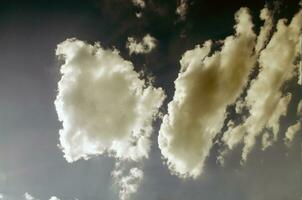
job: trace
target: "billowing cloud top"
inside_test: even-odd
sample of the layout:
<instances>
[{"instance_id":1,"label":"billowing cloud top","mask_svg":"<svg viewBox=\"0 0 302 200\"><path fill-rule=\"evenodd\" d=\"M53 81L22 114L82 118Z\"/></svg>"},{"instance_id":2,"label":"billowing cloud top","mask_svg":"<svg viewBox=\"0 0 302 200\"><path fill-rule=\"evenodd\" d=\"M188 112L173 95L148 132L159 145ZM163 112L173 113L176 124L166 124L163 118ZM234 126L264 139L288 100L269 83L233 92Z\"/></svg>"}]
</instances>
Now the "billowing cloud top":
<instances>
[{"instance_id":1,"label":"billowing cloud top","mask_svg":"<svg viewBox=\"0 0 302 200\"><path fill-rule=\"evenodd\" d=\"M165 96L161 88L156 89L142 80L137 72L135 72L132 63L122 59L116 50L105 50L99 44L91 45L76 39L68 39L57 46L56 54L65 61L61 68L61 79L58 84L58 93L55 101L55 105L59 119L62 123L63 127L60 131L60 144L67 162L72 162L82 158L86 159L93 155L97 155L107 153L117 158L135 160L148 156L150 145L149 137L152 131L152 121L157 114Z\"/></svg>"},{"instance_id":2,"label":"billowing cloud top","mask_svg":"<svg viewBox=\"0 0 302 200\"><path fill-rule=\"evenodd\" d=\"M162 154L167 161L168 165L172 172L183 177L189 176L194 177L198 176L202 171L205 159L208 155L212 145L212 141L222 127L226 116L225 112L228 105L234 103L237 98L241 93L243 88L246 84L251 69L254 65L255 59L253 52L256 36L252 30L253 26L248 9L242 8L236 14L237 25L235 27L236 32L234 36L227 37L220 52L215 52L212 56L208 56L211 50L211 41L206 42L203 47L198 46L194 49L186 52L181 59L181 69L175 82L175 92L173 100L168 104L168 114L165 115L160 130L158 141Z\"/></svg>"},{"instance_id":3,"label":"billowing cloud top","mask_svg":"<svg viewBox=\"0 0 302 200\"><path fill-rule=\"evenodd\" d=\"M197 45L195 49L185 52L180 62L181 69L175 82L175 91L173 99L168 105L168 113L164 116L158 139L160 149L172 173L182 177L196 177L202 173L205 160L211 149L215 138L231 149L242 141L244 145L242 155L242 161L246 160L248 155L256 143L256 138L262 134L262 148L264 149L271 145L277 140L280 126L279 119L287 113L287 107L291 100L292 94L283 93L282 88L287 81L293 78L298 67L295 61L299 54L299 38L302 26L302 11L298 12L288 26L282 18L276 25L276 31L272 34L273 22L272 15L266 7L261 12L260 17L264 23L257 38L253 30L253 24L247 8L241 8L235 15L236 22L235 35L226 38L220 51L215 52L210 56L212 41L207 42L201 47ZM285 141L290 142L301 128L300 121L288 128ZM227 106L236 105L236 110L238 119L233 121L230 117L228 119ZM222 142L217 136L226 121L228 130L222 134ZM221 156L225 155L228 150L222 150ZM252 70L257 70L258 73L252 74ZM247 117L243 112L248 112Z\"/></svg>"},{"instance_id":4,"label":"billowing cloud top","mask_svg":"<svg viewBox=\"0 0 302 200\"><path fill-rule=\"evenodd\" d=\"M292 94L282 94L282 86L294 76L294 72L297 66L294 62L298 55L300 50L299 43L299 37L301 33L302 23L302 10L297 14L296 14L289 25L286 24L284 19L279 20L276 31L265 48L260 52L260 56L258 60L260 67L260 71L256 79L252 81L250 87L247 92L247 95L243 104L249 111L250 115L243 123L236 126L231 125L224 135L223 139L230 149L243 140L244 144L242 155L242 159L244 162L256 142L256 137L262 134L264 129L271 130L268 132L264 133L263 144L264 148L268 146L273 142L277 140L279 131L279 121L280 117L286 114L288 105L291 99ZM271 132L270 140L268 140L268 133Z\"/></svg>"}]
</instances>

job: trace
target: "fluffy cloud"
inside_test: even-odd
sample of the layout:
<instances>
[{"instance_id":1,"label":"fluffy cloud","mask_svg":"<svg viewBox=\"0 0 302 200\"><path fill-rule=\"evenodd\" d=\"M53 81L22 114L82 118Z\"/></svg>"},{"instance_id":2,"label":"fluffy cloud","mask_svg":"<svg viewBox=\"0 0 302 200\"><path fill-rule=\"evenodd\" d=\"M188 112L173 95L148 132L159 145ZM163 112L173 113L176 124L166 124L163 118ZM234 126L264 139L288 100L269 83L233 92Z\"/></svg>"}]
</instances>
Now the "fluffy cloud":
<instances>
[{"instance_id":1,"label":"fluffy cloud","mask_svg":"<svg viewBox=\"0 0 302 200\"><path fill-rule=\"evenodd\" d=\"M237 23L235 27L235 35L227 37L224 41L221 51L217 52L210 56L211 47L212 41L206 42L203 47L197 46L192 50L187 51L183 56L180 62L181 69L175 82L175 91L173 99L168 105L168 113L164 116L162 126L161 124L158 140L159 145L162 155L166 160L171 172L183 177L197 177L202 171L205 160L208 155L213 143L213 139L221 129L226 116L226 109L228 105L233 104L240 95L243 89L246 84L251 70L254 65L256 58L254 51L256 36L253 31L253 26L248 9L242 8L236 13L235 18Z\"/></svg>"},{"instance_id":2,"label":"fluffy cloud","mask_svg":"<svg viewBox=\"0 0 302 200\"><path fill-rule=\"evenodd\" d=\"M146 5L144 0L132 0L132 3L136 6L141 8L145 8Z\"/></svg>"},{"instance_id":3,"label":"fluffy cloud","mask_svg":"<svg viewBox=\"0 0 302 200\"><path fill-rule=\"evenodd\" d=\"M297 114L298 116L302 116L302 100L300 100L297 107Z\"/></svg>"},{"instance_id":4,"label":"fluffy cloud","mask_svg":"<svg viewBox=\"0 0 302 200\"><path fill-rule=\"evenodd\" d=\"M131 194L136 193L143 179L143 171L140 169L136 167L129 169L128 174L125 174L127 170L122 168L120 163L117 163L116 167L112 174L115 180L115 182L119 188L119 197L121 200L125 200L129 198Z\"/></svg>"},{"instance_id":5,"label":"fluffy cloud","mask_svg":"<svg viewBox=\"0 0 302 200\"><path fill-rule=\"evenodd\" d=\"M37 199L30 194L26 192L23 196L25 200L39 200ZM55 196L53 196L48 200L61 200ZM3 197L3 195L1 199L1 195L0 198L1 200Z\"/></svg>"},{"instance_id":6,"label":"fluffy cloud","mask_svg":"<svg viewBox=\"0 0 302 200\"><path fill-rule=\"evenodd\" d=\"M288 146L289 148L292 143L294 139L299 132L302 128L302 126L301 121L297 121L296 123L288 127L286 132L285 135L284 141L287 146ZM297 107L297 115L300 119L302 115L302 100L300 100Z\"/></svg>"},{"instance_id":7,"label":"fluffy cloud","mask_svg":"<svg viewBox=\"0 0 302 200\"><path fill-rule=\"evenodd\" d=\"M273 21L272 14L268 8L263 8L260 13L260 19L264 21L264 25L261 27L260 32L257 38L257 42L255 47L255 51L258 53L263 49L265 45L268 40L273 27Z\"/></svg>"},{"instance_id":8,"label":"fluffy cloud","mask_svg":"<svg viewBox=\"0 0 302 200\"><path fill-rule=\"evenodd\" d=\"M27 200L35 200L35 198L30 194L26 192L24 195L24 199Z\"/></svg>"},{"instance_id":9,"label":"fluffy cloud","mask_svg":"<svg viewBox=\"0 0 302 200\"><path fill-rule=\"evenodd\" d=\"M149 34L145 35L147 36L144 36L141 42L139 42L135 39L132 37L128 37L128 42L127 40L126 46L129 50L129 54L146 54L152 51L156 46L156 39Z\"/></svg>"},{"instance_id":10,"label":"fluffy cloud","mask_svg":"<svg viewBox=\"0 0 302 200\"><path fill-rule=\"evenodd\" d=\"M299 75L298 84L301 85L302 85L302 37L300 37L300 48L301 46L300 53L300 61L299 66L300 64L299 69Z\"/></svg>"},{"instance_id":11,"label":"fluffy cloud","mask_svg":"<svg viewBox=\"0 0 302 200\"><path fill-rule=\"evenodd\" d=\"M5 197L4 196L1 192L0 194L0 200L1 200Z\"/></svg>"},{"instance_id":12,"label":"fluffy cloud","mask_svg":"<svg viewBox=\"0 0 302 200\"><path fill-rule=\"evenodd\" d=\"M288 128L285 134L285 141L286 145L290 146L294 138L298 133L301 129L302 128L301 123L299 120L298 122L294 124L289 127Z\"/></svg>"},{"instance_id":13,"label":"fluffy cloud","mask_svg":"<svg viewBox=\"0 0 302 200\"><path fill-rule=\"evenodd\" d=\"M165 96L161 88L157 89L146 83L134 69L132 63L123 59L116 50L105 50L99 44L91 45L76 39L68 39L57 46L56 54L64 60L64 64L61 67L61 79L58 84L58 93L55 101L55 105L59 119L62 123L62 128L59 133L60 135L60 145L67 161L72 162L82 158L86 159L93 155L98 155L106 153L120 159L138 160L144 157L148 157L148 153L150 148L150 142L149 138L152 131L152 123L157 114Z\"/></svg>"},{"instance_id":14,"label":"fluffy cloud","mask_svg":"<svg viewBox=\"0 0 302 200\"><path fill-rule=\"evenodd\" d=\"M176 15L177 13L180 17L180 19L184 20L186 16L188 8L188 5L187 0L180 0L178 4L178 7L176 9Z\"/></svg>"},{"instance_id":15,"label":"fluffy cloud","mask_svg":"<svg viewBox=\"0 0 302 200\"><path fill-rule=\"evenodd\" d=\"M260 71L256 79L251 82L251 85L247 92L244 103L245 106L248 110L250 115L243 123L237 126L230 126L226 133L224 134L223 139L230 149L243 140L244 144L242 155L242 160L245 161L256 141L256 137L263 133L263 129L268 130L272 133L271 141L267 140L267 135L263 136L264 145L267 146L267 142L271 143L277 139L277 135L279 131L279 120L281 116L286 114L287 106L292 95L284 95L281 90L283 85L294 76L294 72L297 66L294 63L299 51L298 41L302 25L302 10L297 14L296 14L289 25L286 24L284 19L279 20L276 31L269 42L265 49L261 51L259 59Z\"/></svg>"},{"instance_id":16,"label":"fluffy cloud","mask_svg":"<svg viewBox=\"0 0 302 200\"><path fill-rule=\"evenodd\" d=\"M61 200L55 196L53 196L48 200Z\"/></svg>"}]
</instances>

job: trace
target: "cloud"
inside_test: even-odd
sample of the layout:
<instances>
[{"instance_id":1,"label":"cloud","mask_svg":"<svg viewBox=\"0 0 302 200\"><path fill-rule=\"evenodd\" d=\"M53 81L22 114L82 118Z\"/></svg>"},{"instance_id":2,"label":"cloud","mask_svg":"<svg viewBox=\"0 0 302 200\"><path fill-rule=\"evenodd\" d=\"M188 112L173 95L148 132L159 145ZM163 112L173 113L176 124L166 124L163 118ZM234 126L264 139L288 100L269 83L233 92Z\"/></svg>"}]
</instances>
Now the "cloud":
<instances>
[{"instance_id":1,"label":"cloud","mask_svg":"<svg viewBox=\"0 0 302 200\"><path fill-rule=\"evenodd\" d=\"M0 194L0 198L1 200L5 197L4 196L1 192Z\"/></svg>"},{"instance_id":2,"label":"cloud","mask_svg":"<svg viewBox=\"0 0 302 200\"><path fill-rule=\"evenodd\" d=\"M269 130L272 134L272 142L277 140L279 129L279 120L281 116L286 114L288 104L292 95L289 94L285 95L282 92L282 86L294 76L294 72L297 67L294 63L299 51L298 41L302 25L302 10L298 14L296 14L289 25L286 24L284 19L279 20L276 31L269 42L265 49L261 51L258 62L259 62L260 68L259 73L256 79L252 81L250 87L247 92L244 103L249 112L249 115L243 123L237 126L230 126L226 133L224 133L223 139L227 146L231 149L243 140L244 144L242 155L242 160L245 161L256 142L256 137L260 135L265 130ZM268 143L264 143L265 147Z\"/></svg>"},{"instance_id":3,"label":"cloud","mask_svg":"<svg viewBox=\"0 0 302 200\"><path fill-rule=\"evenodd\" d=\"M26 192L24 195L24 199L27 200L36 200L32 195Z\"/></svg>"},{"instance_id":4,"label":"cloud","mask_svg":"<svg viewBox=\"0 0 302 200\"><path fill-rule=\"evenodd\" d=\"M141 18L142 16L142 12L139 12L135 13L135 14L137 18Z\"/></svg>"},{"instance_id":5,"label":"cloud","mask_svg":"<svg viewBox=\"0 0 302 200\"><path fill-rule=\"evenodd\" d=\"M301 121L297 121L296 123L288 127L285 133L285 136L284 141L287 146L290 147L294 139L299 132L302 128L302 126ZM297 109L296 113L298 117L301 117L302 115L302 100L300 100L297 106Z\"/></svg>"},{"instance_id":6,"label":"cloud","mask_svg":"<svg viewBox=\"0 0 302 200\"><path fill-rule=\"evenodd\" d=\"M188 4L187 0L180 0L178 3L178 7L176 9L176 14L180 16L180 19L184 20L186 16L188 8Z\"/></svg>"},{"instance_id":7,"label":"cloud","mask_svg":"<svg viewBox=\"0 0 302 200\"><path fill-rule=\"evenodd\" d=\"M121 200L125 200L129 198L131 194L136 193L143 179L143 171L140 169L136 167L134 167L128 170L128 174L125 174L127 170L122 167L120 163L118 163L115 168L115 169L112 174L115 180L115 185L116 183L119 188L119 197Z\"/></svg>"},{"instance_id":8,"label":"cloud","mask_svg":"<svg viewBox=\"0 0 302 200\"><path fill-rule=\"evenodd\" d=\"M180 62L181 69L175 82L175 90L173 99L168 105L168 114L165 115L159 133L158 141L161 152L169 167L172 173L184 177L196 177L202 173L204 163L213 144L213 140L223 126L224 121L226 117L226 109L228 105L233 104L240 95L247 82L251 70L255 63L256 57L253 53L255 44L256 36L253 31L253 25L251 21L251 17L247 8L242 8L236 13L235 18L237 23L235 27L235 35L227 37L224 41L221 51L214 52L210 57L212 41L206 42L203 47L197 46L192 50L185 52Z\"/></svg>"},{"instance_id":9,"label":"cloud","mask_svg":"<svg viewBox=\"0 0 302 200\"><path fill-rule=\"evenodd\" d=\"M135 54L146 54L151 52L156 46L157 40L149 34L145 35L147 36L144 36L141 42L139 42L132 37L128 37L128 42L127 40L126 46L129 50L129 53L130 55Z\"/></svg>"},{"instance_id":10,"label":"cloud","mask_svg":"<svg viewBox=\"0 0 302 200\"><path fill-rule=\"evenodd\" d=\"M297 114L298 116L302 116L302 100L300 100L297 107Z\"/></svg>"},{"instance_id":11,"label":"cloud","mask_svg":"<svg viewBox=\"0 0 302 200\"><path fill-rule=\"evenodd\" d=\"M272 14L269 9L265 7L265 8L262 9L260 13L260 19L264 21L264 25L261 27L260 32L257 38L257 42L256 44L255 51L258 53L265 47L266 43L268 40L273 27L273 19Z\"/></svg>"},{"instance_id":12,"label":"cloud","mask_svg":"<svg viewBox=\"0 0 302 200\"><path fill-rule=\"evenodd\" d=\"M144 0L132 0L132 3L136 6L141 8L145 8L146 5Z\"/></svg>"},{"instance_id":13,"label":"cloud","mask_svg":"<svg viewBox=\"0 0 302 200\"><path fill-rule=\"evenodd\" d=\"M61 200L55 196L53 196L48 200Z\"/></svg>"},{"instance_id":14,"label":"cloud","mask_svg":"<svg viewBox=\"0 0 302 200\"><path fill-rule=\"evenodd\" d=\"M302 36L300 36L300 56L299 69L299 73L298 84L301 85L302 85Z\"/></svg>"},{"instance_id":15,"label":"cloud","mask_svg":"<svg viewBox=\"0 0 302 200\"><path fill-rule=\"evenodd\" d=\"M302 128L301 123L299 120L298 122L297 122L289 127L288 128L285 134L285 144L288 146L290 146L294 138L299 132L301 129Z\"/></svg>"},{"instance_id":16,"label":"cloud","mask_svg":"<svg viewBox=\"0 0 302 200\"><path fill-rule=\"evenodd\" d=\"M99 44L91 45L76 39L69 39L59 44L56 51L56 55L63 59L64 63L61 67L61 79L58 84L58 93L55 101L55 105L59 119L62 123L63 128L59 131L60 139L60 145L67 161L72 162L81 158L88 159L90 156L99 155L106 153L119 159L126 160L137 160L147 157L150 147L150 136L152 132L152 124L165 97L163 90L160 88L156 88L146 83L134 69L132 63L123 59L116 50L105 50Z\"/></svg>"}]
</instances>

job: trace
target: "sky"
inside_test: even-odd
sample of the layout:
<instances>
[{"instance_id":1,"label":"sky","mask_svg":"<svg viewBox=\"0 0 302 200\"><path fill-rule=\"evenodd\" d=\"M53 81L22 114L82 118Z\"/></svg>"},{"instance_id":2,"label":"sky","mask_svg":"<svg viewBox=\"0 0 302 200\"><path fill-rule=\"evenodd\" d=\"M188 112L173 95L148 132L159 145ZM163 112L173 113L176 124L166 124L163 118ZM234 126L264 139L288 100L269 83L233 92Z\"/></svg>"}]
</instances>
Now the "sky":
<instances>
[{"instance_id":1,"label":"sky","mask_svg":"<svg viewBox=\"0 0 302 200\"><path fill-rule=\"evenodd\" d=\"M287 200L301 199L302 194L301 128L302 118L302 67L301 63L302 35L302 20L301 1L297 0L231 0L226 2L215 0L86 0L1 0L0 5L0 199L7 200L206 200Z\"/></svg>"}]
</instances>

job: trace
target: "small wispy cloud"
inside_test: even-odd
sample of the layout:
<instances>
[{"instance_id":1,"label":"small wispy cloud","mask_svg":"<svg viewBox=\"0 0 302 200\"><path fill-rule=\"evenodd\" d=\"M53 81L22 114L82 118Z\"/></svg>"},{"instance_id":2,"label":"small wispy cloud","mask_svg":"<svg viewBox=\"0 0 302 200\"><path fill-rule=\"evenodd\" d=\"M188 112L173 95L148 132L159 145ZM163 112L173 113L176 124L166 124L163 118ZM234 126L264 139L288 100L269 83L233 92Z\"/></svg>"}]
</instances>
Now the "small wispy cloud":
<instances>
[{"instance_id":1,"label":"small wispy cloud","mask_svg":"<svg viewBox=\"0 0 302 200\"><path fill-rule=\"evenodd\" d=\"M142 8L142 9L145 8L146 4L144 0L132 0L132 3L136 6Z\"/></svg>"},{"instance_id":2,"label":"small wispy cloud","mask_svg":"<svg viewBox=\"0 0 302 200\"><path fill-rule=\"evenodd\" d=\"M135 54L145 54L149 53L155 48L157 44L157 40L149 34L145 35L140 42L135 39L132 37L128 37L128 42L127 40L126 46L129 50L129 53L130 55Z\"/></svg>"},{"instance_id":3,"label":"small wispy cloud","mask_svg":"<svg viewBox=\"0 0 302 200\"><path fill-rule=\"evenodd\" d=\"M117 163L113 172L112 171L112 175L114 179L115 184L118 186L119 190L119 196L120 200L127 200L132 194L136 193L143 179L144 175L143 171L137 167L131 167L130 169L126 169L123 165L123 163Z\"/></svg>"},{"instance_id":4,"label":"small wispy cloud","mask_svg":"<svg viewBox=\"0 0 302 200\"><path fill-rule=\"evenodd\" d=\"M32 195L27 192L24 194L24 199L27 200L38 200L32 196Z\"/></svg>"},{"instance_id":5,"label":"small wispy cloud","mask_svg":"<svg viewBox=\"0 0 302 200\"><path fill-rule=\"evenodd\" d=\"M184 20L186 17L188 9L188 4L187 0L180 0L178 3L178 5L176 9L176 14L179 15L181 20Z\"/></svg>"}]
</instances>

